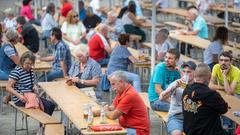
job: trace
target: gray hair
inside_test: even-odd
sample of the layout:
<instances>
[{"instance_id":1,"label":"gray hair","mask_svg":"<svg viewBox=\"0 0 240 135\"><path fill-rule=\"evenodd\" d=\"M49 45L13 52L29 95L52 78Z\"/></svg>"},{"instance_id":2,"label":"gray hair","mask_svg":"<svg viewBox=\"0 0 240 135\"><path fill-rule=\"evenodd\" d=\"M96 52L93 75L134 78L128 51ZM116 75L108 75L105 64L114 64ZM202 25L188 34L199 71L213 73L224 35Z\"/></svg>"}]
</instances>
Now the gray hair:
<instances>
[{"instance_id":1,"label":"gray hair","mask_svg":"<svg viewBox=\"0 0 240 135\"><path fill-rule=\"evenodd\" d=\"M8 29L6 33L6 37L8 41L12 41L17 40L18 36L17 31L11 28L9 29Z\"/></svg>"},{"instance_id":2,"label":"gray hair","mask_svg":"<svg viewBox=\"0 0 240 135\"><path fill-rule=\"evenodd\" d=\"M77 46L77 47L74 51L75 54L77 55L79 53L85 56L86 57L88 57L89 52L89 48L85 45L79 45L81 46Z\"/></svg>"},{"instance_id":3,"label":"gray hair","mask_svg":"<svg viewBox=\"0 0 240 135\"><path fill-rule=\"evenodd\" d=\"M108 29L108 26L105 24L103 23L101 23L97 25L95 29L95 31L100 32L98 33L102 33L103 30Z\"/></svg>"},{"instance_id":4,"label":"gray hair","mask_svg":"<svg viewBox=\"0 0 240 135\"><path fill-rule=\"evenodd\" d=\"M163 28L161 29L160 29L158 33L161 33L164 39L167 39L169 35L169 30L167 28Z\"/></svg>"},{"instance_id":5,"label":"gray hair","mask_svg":"<svg viewBox=\"0 0 240 135\"><path fill-rule=\"evenodd\" d=\"M123 71L116 71L114 72L109 75L109 78L112 78L118 81L123 80L124 82L128 82L127 78Z\"/></svg>"}]
</instances>

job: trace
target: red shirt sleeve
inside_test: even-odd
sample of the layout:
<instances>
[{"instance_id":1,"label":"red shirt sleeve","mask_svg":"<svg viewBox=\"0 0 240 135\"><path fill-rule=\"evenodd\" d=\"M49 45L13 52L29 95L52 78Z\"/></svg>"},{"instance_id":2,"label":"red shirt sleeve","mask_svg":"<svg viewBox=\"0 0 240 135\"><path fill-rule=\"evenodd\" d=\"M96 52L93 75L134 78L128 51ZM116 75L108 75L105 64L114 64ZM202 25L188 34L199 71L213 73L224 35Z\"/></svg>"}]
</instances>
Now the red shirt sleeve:
<instances>
[{"instance_id":1,"label":"red shirt sleeve","mask_svg":"<svg viewBox=\"0 0 240 135\"><path fill-rule=\"evenodd\" d=\"M129 109L130 111L133 105L131 104L133 104L131 100L132 98L128 95L126 95L118 104L116 107L116 109L117 109L123 113L126 114L129 112Z\"/></svg>"}]
</instances>

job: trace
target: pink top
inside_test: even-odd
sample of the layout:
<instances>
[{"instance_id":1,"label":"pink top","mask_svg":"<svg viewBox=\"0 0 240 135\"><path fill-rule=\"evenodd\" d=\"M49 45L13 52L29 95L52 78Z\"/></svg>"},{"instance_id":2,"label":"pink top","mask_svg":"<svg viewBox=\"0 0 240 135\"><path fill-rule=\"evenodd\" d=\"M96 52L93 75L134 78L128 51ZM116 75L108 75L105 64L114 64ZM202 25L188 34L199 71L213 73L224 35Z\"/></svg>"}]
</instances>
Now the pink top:
<instances>
[{"instance_id":1,"label":"pink top","mask_svg":"<svg viewBox=\"0 0 240 135\"><path fill-rule=\"evenodd\" d=\"M22 6L21 10L20 15L25 17L29 20L35 19L34 18L32 11L31 6L29 3L28 5L24 6Z\"/></svg>"}]
</instances>

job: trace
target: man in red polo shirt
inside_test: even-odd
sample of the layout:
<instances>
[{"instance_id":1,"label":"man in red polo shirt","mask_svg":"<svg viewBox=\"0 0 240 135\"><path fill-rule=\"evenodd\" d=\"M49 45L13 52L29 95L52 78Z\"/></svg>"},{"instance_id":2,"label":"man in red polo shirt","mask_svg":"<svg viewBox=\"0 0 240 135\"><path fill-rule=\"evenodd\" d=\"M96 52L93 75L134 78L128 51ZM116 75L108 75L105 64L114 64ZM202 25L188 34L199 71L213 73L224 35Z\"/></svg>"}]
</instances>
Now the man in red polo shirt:
<instances>
[{"instance_id":1,"label":"man in red polo shirt","mask_svg":"<svg viewBox=\"0 0 240 135\"><path fill-rule=\"evenodd\" d=\"M111 106L106 105L104 109L107 117L113 120L118 119L121 126L122 126L127 129L127 134L142 135L149 135L150 133L150 125L146 106L137 92L127 81L126 77L122 71L115 71L110 75L109 79L113 90L115 90L117 94ZM99 115L99 110L94 112L95 114Z\"/></svg>"},{"instance_id":2,"label":"man in red polo shirt","mask_svg":"<svg viewBox=\"0 0 240 135\"><path fill-rule=\"evenodd\" d=\"M69 11L73 9L73 7L71 3L69 2L67 1L69 0L61 0L62 6L60 10L60 12L62 16L66 17Z\"/></svg>"},{"instance_id":3,"label":"man in red polo shirt","mask_svg":"<svg viewBox=\"0 0 240 135\"><path fill-rule=\"evenodd\" d=\"M104 24L99 24L97 30L96 34L94 34L92 38L88 41L89 51L89 56L96 61L102 66L100 67L106 67L109 61L109 58L107 57L112 51L112 50L109 43L108 36L108 26Z\"/></svg>"}]
</instances>

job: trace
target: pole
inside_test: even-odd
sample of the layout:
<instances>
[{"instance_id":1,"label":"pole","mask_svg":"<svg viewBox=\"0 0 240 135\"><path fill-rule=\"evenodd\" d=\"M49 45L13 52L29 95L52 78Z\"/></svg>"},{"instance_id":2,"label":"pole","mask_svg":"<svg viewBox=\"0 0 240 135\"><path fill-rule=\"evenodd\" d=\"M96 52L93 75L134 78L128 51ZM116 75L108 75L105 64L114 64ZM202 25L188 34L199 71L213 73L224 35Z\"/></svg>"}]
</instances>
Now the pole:
<instances>
[{"instance_id":1,"label":"pole","mask_svg":"<svg viewBox=\"0 0 240 135\"><path fill-rule=\"evenodd\" d=\"M226 0L225 5L225 27L228 28L228 0Z\"/></svg>"},{"instance_id":2,"label":"pole","mask_svg":"<svg viewBox=\"0 0 240 135\"><path fill-rule=\"evenodd\" d=\"M152 26L151 41L151 46L152 44L151 51L151 76L153 73L153 71L155 67L155 51L156 53L155 48L155 43L156 27L156 0L152 0L152 7L153 5L152 14Z\"/></svg>"}]
</instances>

